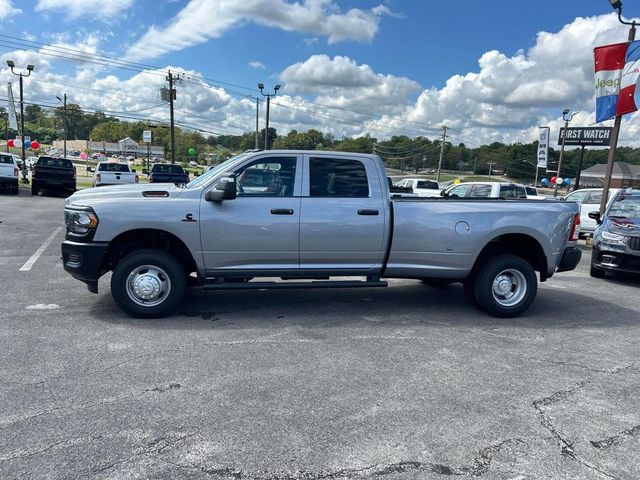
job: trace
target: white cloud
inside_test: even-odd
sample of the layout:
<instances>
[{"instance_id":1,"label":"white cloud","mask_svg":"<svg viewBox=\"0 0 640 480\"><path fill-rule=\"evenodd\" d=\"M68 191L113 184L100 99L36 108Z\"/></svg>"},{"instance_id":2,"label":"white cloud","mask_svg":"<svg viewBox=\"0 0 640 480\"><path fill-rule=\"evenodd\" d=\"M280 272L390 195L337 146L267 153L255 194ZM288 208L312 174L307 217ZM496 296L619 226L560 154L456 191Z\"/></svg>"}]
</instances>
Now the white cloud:
<instances>
[{"instance_id":1,"label":"white cloud","mask_svg":"<svg viewBox=\"0 0 640 480\"><path fill-rule=\"evenodd\" d=\"M13 5L11 0L0 0L0 20L10 19L12 17L22 13L22 11Z\"/></svg>"},{"instance_id":2,"label":"white cloud","mask_svg":"<svg viewBox=\"0 0 640 480\"><path fill-rule=\"evenodd\" d=\"M133 5L134 0L38 0L35 9L37 11L51 11L63 13L71 19L76 19L85 15L93 17L97 17L105 21L111 21L115 17L119 16L127 9Z\"/></svg>"},{"instance_id":3,"label":"white cloud","mask_svg":"<svg viewBox=\"0 0 640 480\"><path fill-rule=\"evenodd\" d=\"M147 59L157 57L168 51L177 51L221 36L230 29L248 21L274 28L317 35L327 36L329 44L347 40L371 41L377 32L380 16L390 13L387 7L379 6L370 11L353 8L342 14L334 0L304 0L292 3L285 0L191 0L166 27L152 26L137 43L130 47L127 56L136 59ZM72 1L70 0L39 0L43 1ZM171 42L167 43L166 38L171 38Z\"/></svg>"},{"instance_id":4,"label":"white cloud","mask_svg":"<svg viewBox=\"0 0 640 480\"><path fill-rule=\"evenodd\" d=\"M249 64L252 68L259 69L264 69L266 68L264 64L262 62L258 61L253 61L249 62Z\"/></svg>"}]
</instances>

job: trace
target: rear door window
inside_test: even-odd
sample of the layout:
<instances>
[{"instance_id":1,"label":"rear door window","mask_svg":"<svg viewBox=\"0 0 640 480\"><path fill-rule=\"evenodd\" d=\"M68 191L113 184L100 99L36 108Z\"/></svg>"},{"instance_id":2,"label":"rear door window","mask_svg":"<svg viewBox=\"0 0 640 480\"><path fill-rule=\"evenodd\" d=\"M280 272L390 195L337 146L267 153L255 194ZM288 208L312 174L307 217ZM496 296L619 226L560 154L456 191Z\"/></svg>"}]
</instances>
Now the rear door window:
<instances>
[{"instance_id":1,"label":"rear door window","mask_svg":"<svg viewBox=\"0 0 640 480\"><path fill-rule=\"evenodd\" d=\"M352 198L369 197L369 189L368 180L364 164L357 160L324 158L315 158L311 157L309 160L310 172L310 197L335 197Z\"/></svg>"},{"instance_id":2,"label":"rear door window","mask_svg":"<svg viewBox=\"0 0 640 480\"><path fill-rule=\"evenodd\" d=\"M580 192L576 192L572 193L565 197L566 200L581 203L583 203L589 194L589 191L582 191Z\"/></svg>"}]
</instances>

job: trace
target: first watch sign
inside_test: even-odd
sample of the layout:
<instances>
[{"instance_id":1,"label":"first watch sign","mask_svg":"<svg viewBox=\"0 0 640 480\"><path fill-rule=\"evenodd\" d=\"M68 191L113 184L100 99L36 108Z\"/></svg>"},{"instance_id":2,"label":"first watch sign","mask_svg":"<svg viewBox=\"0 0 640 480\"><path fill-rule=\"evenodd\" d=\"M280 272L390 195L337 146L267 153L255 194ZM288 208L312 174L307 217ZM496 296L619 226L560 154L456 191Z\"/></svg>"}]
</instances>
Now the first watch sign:
<instances>
[{"instance_id":1,"label":"first watch sign","mask_svg":"<svg viewBox=\"0 0 640 480\"><path fill-rule=\"evenodd\" d=\"M562 143L565 130L567 130L565 144L567 146L609 146L612 127L570 127L569 129L561 128L559 136L558 143L560 146Z\"/></svg>"}]
</instances>

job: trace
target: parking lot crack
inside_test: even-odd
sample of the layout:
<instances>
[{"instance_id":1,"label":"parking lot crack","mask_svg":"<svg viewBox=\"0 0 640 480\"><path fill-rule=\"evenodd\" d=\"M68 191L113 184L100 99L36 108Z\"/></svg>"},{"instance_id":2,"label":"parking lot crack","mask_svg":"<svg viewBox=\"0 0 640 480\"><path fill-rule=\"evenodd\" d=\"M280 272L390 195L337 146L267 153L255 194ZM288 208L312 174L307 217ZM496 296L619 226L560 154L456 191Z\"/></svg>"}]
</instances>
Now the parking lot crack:
<instances>
[{"instance_id":1,"label":"parking lot crack","mask_svg":"<svg viewBox=\"0 0 640 480\"><path fill-rule=\"evenodd\" d=\"M219 466L209 466L205 464L187 464L165 459L167 463L179 468L187 470L198 471L213 476L247 480L332 480L358 478L370 478L401 473L406 473L422 471L448 476L480 477L488 473L494 456L507 445L524 443L521 439L514 438L480 449L476 455L472 464L464 466L454 466L436 463L413 461L406 461L389 464L381 464L360 468L312 471L307 470L283 471L268 471L248 472L239 468Z\"/></svg>"},{"instance_id":2,"label":"parking lot crack","mask_svg":"<svg viewBox=\"0 0 640 480\"><path fill-rule=\"evenodd\" d=\"M608 448L619 444L629 438L640 434L640 424L631 428L624 430L613 436L600 440L589 442L596 448Z\"/></svg>"},{"instance_id":3,"label":"parking lot crack","mask_svg":"<svg viewBox=\"0 0 640 480\"><path fill-rule=\"evenodd\" d=\"M534 401L533 406L538 413L541 425L550 432L557 441L562 455L573 459L584 466L596 472L605 477L613 479L618 478L604 471L596 465L582 458L576 454L574 447L574 443L562 433L559 430L552 421L545 408L558 403L570 397L577 391L592 383L588 380L584 380L575 384L568 389L558 391L549 396ZM610 372L614 374L619 372Z\"/></svg>"}]
</instances>

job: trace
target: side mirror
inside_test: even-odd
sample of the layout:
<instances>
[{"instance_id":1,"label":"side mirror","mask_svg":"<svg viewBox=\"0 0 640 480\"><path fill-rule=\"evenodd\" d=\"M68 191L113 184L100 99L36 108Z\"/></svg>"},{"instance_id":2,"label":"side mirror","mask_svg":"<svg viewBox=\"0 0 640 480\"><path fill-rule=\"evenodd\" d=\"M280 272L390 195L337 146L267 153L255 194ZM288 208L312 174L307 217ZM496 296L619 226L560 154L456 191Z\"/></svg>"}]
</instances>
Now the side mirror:
<instances>
[{"instance_id":1,"label":"side mirror","mask_svg":"<svg viewBox=\"0 0 640 480\"><path fill-rule=\"evenodd\" d=\"M445 188L441 190L440 195L444 197L446 197L449 195L446 192L446 188Z\"/></svg>"},{"instance_id":2,"label":"side mirror","mask_svg":"<svg viewBox=\"0 0 640 480\"><path fill-rule=\"evenodd\" d=\"M601 225L602 224L602 220L600 216L600 212L598 211L592 211L588 213L588 217L596 221L598 225Z\"/></svg>"},{"instance_id":3,"label":"side mirror","mask_svg":"<svg viewBox=\"0 0 640 480\"><path fill-rule=\"evenodd\" d=\"M220 202L224 200L232 200L237 197L236 184L236 174L228 174L223 176L214 188L207 191L205 195L205 201Z\"/></svg>"},{"instance_id":4,"label":"side mirror","mask_svg":"<svg viewBox=\"0 0 640 480\"><path fill-rule=\"evenodd\" d=\"M94 171L95 173L95 168L91 167L87 167L87 172L93 173Z\"/></svg>"},{"instance_id":5,"label":"side mirror","mask_svg":"<svg viewBox=\"0 0 640 480\"><path fill-rule=\"evenodd\" d=\"M142 169L142 174L146 174L144 175L148 174L148 170L146 169Z\"/></svg>"},{"instance_id":6,"label":"side mirror","mask_svg":"<svg viewBox=\"0 0 640 480\"><path fill-rule=\"evenodd\" d=\"M136 169L132 169L131 171L132 173L136 173Z\"/></svg>"}]
</instances>

